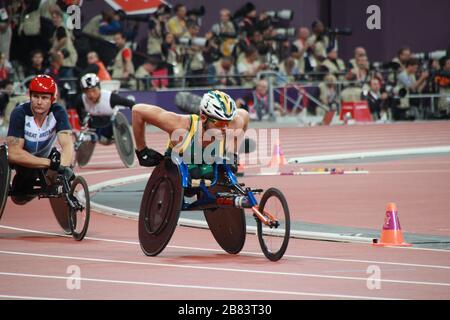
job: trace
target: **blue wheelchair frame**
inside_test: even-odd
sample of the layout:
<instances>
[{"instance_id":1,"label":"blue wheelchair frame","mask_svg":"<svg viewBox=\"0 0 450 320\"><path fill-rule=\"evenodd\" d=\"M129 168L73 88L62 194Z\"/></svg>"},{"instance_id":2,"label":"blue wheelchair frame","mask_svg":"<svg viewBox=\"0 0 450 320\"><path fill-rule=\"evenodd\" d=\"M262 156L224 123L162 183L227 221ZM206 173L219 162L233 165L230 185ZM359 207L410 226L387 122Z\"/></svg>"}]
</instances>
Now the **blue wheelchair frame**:
<instances>
[{"instance_id":1,"label":"blue wheelchair frame","mask_svg":"<svg viewBox=\"0 0 450 320\"><path fill-rule=\"evenodd\" d=\"M226 163L226 159L222 159L219 163L217 161L213 163L213 178L209 186L206 186L205 179L201 179L199 187L193 187L191 184L191 179L188 167L179 156L175 156L171 159L178 167L181 175L182 187L187 191L191 191L194 189L202 191L202 197L191 203L183 201L182 210L186 211L193 210L199 210L223 207L231 207L228 205L221 205L216 203L217 197L219 195L212 195L208 188L218 185L219 181L219 169L223 169L226 179L230 182L225 185L221 185L236 191L237 193L230 194L230 197L236 196L244 196L248 199L246 208L252 208L258 204L253 192L262 192L262 190L252 190L249 188L244 189L237 179L230 166Z\"/></svg>"}]
</instances>

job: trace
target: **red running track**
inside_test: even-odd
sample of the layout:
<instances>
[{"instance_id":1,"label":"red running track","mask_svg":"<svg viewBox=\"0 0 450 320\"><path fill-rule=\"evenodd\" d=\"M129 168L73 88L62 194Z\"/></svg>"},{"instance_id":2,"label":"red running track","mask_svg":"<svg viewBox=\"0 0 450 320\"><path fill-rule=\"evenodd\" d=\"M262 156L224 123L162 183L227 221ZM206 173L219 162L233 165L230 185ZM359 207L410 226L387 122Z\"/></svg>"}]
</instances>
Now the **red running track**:
<instances>
[{"instance_id":1,"label":"red running track","mask_svg":"<svg viewBox=\"0 0 450 320\"><path fill-rule=\"evenodd\" d=\"M292 239L285 257L277 263L271 263L262 256L257 239L254 235L248 235L243 251L238 255L225 254L219 247L208 230L178 227L167 249L157 257L146 257L141 252L137 236L137 221L93 213L87 238L80 243L64 237L52 214L47 200L35 200L23 207L13 205L9 199L0 226L0 298L113 299L373 299L377 298L414 299L450 299L450 251L391 248L377 248L364 244L342 243ZM294 218L308 222L372 228L381 228L386 202L396 201L404 231L448 236L450 228L448 191L450 182L450 160L448 156L434 156L362 164L340 165L345 168L359 166L370 171L368 175L301 176L285 177L250 177L242 179L248 184L259 187L278 186L286 195ZM281 145L286 157L371 150L450 145L450 122L445 122L280 129ZM113 146L97 148L90 166L78 171L87 178L90 185L115 178L146 173L147 169L138 168L124 169ZM151 133L148 140L161 151L166 139L161 133ZM371 270L379 270L381 278L379 289L367 285ZM79 289L71 289L73 270L79 270L82 280ZM306 169L326 165L302 166ZM294 165L287 168L297 170L300 166Z\"/></svg>"}]
</instances>

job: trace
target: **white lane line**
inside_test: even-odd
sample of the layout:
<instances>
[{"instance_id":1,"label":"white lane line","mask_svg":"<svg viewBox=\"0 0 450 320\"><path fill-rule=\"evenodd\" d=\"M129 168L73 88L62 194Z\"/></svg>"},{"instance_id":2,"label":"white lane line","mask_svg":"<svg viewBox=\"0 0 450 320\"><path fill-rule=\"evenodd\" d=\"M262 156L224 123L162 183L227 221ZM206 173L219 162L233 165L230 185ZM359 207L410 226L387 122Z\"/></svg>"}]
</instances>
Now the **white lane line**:
<instances>
[{"instance_id":1,"label":"white lane line","mask_svg":"<svg viewBox=\"0 0 450 320\"><path fill-rule=\"evenodd\" d=\"M379 264L403 266L414 267L439 269L450 270L450 266L437 265L419 264L384 261L352 259L334 258L315 256L293 255L285 254L283 257L297 259L304 259L319 260L339 262L346 262L370 264ZM72 236L68 235L33 230L0 225L1 228L19 231L63 237L72 238ZM167 248L187 250L190 251L201 251L223 253L224 251L220 249L207 248L184 246L168 245ZM130 241L109 239L92 237L84 237L87 240L134 245L140 245L140 243L136 241ZM260 256L264 256L263 253L246 251L241 251L241 254ZM442 250L448 253L448 250ZM430 250L435 251L435 248Z\"/></svg>"},{"instance_id":2,"label":"white lane line","mask_svg":"<svg viewBox=\"0 0 450 320\"><path fill-rule=\"evenodd\" d=\"M169 268L174 268L211 271L240 273L259 274L277 276L287 276L298 277L315 278L339 280L343 280L362 281L367 282L367 277L334 276L329 275L306 273L285 272L277 271L270 271L250 269L234 268L211 267L182 264L156 263L122 260L105 259L84 257L63 256L12 251L6 251L0 250L0 254L11 255L28 256L44 258L85 261L118 264L141 265ZM388 279L381 279L378 281L385 283L391 283L411 285L443 286L450 286L450 283L437 282L419 281Z\"/></svg>"},{"instance_id":3,"label":"white lane line","mask_svg":"<svg viewBox=\"0 0 450 320\"><path fill-rule=\"evenodd\" d=\"M265 293L281 295L307 296L324 297L334 298L355 299L393 300L398 300L398 298L393 298L369 296L345 295L326 293L318 293L295 291L269 290L248 288L219 287L211 286L188 285L180 284L135 281L117 280L92 278L75 278L63 276L56 276L37 274L11 273L5 272L0 272L0 276L23 277L60 280L76 279L81 281L101 283L118 284L133 285L170 288L181 289L195 289L219 291L244 292L251 293Z\"/></svg>"},{"instance_id":4,"label":"white lane line","mask_svg":"<svg viewBox=\"0 0 450 320\"><path fill-rule=\"evenodd\" d=\"M29 296L22 296L12 295L0 294L0 298L6 299L10 299L27 300L66 300L68 299L56 298L41 297Z\"/></svg>"},{"instance_id":5,"label":"white lane line","mask_svg":"<svg viewBox=\"0 0 450 320\"><path fill-rule=\"evenodd\" d=\"M313 156L298 157L292 158L287 161L290 163L305 163L319 161L339 160L350 159L369 159L373 157L380 157L404 155L413 155L435 153L446 153L450 152L450 146L440 146L438 147L421 147L411 148L393 149L389 149L373 151L362 151L349 153L333 154Z\"/></svg>"}]
</instances>

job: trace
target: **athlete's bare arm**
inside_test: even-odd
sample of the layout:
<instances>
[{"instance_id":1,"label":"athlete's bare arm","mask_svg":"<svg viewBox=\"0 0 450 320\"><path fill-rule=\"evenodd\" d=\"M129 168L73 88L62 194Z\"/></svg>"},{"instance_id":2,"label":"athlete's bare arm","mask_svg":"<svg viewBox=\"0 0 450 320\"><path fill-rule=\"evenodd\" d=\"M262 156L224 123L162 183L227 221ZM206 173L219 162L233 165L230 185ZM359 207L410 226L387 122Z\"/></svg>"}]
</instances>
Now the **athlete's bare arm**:
<instances>
[{"instance_id":1,"label":"athlete's bare arm","mask_svg":"<svg viewBox=\"0 0 450 320\"><path fill-rule=\"evenodd\" d=\"M70 166L71 163L73 158L73 151L74 149L72 136L72 132L68 130L63 130L65 131L59 131L57 135L58 141L62 149L61 152L61 165L64 166Z\"/></svg>"},{"instance_id":2,"label":"athlete's bare arm","mask_svg":"<svg viewBox=\"0 0 450 320\"><path fill-rule=\"evenodd\" d=\"M43 158L37 157L24 150L25 139L11 136L7 136L6 140L8 147L8 159L10 163L15 164L29 168L33 168L40 169L49 168L50 164L50 159Z\"/></svg>"},{"instance_id":3,"label":"athlete's bare arm","mask_svg":"<svg viewBox=\"0 0 450 320\"><path fill-rule=\"evenodd\" d=\"M145 104L137 104L132 109L132 124L137 150L141 150L146 147L145 136L145 125L150 124L155 126L166 132L170 135L176 130L181 129L188 129L190 125L190 117L186 115L182 115L167 111L157 106Z\"/></svg>"}]
</instances>

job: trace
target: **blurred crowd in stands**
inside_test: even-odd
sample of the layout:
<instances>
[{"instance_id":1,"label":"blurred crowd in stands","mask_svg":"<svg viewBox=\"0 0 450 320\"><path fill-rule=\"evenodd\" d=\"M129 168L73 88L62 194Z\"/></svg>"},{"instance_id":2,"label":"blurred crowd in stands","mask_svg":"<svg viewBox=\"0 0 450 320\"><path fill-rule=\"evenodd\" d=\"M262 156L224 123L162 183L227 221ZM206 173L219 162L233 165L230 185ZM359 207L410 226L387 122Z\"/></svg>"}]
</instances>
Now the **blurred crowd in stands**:
<instances>
[{"instance_id":1,"label":"blurred crowd in stands","mask_svg":"<svg viewBox=\"0 0 450 320\"><path fill-rule=\"evenodd\" d=\"M130 16L121 11L105 10L86 22L80 30L67 28L67 6L78 4L80 0L0 0L0 121L7 118L14 105L28 98L20 87L35 74L49 74L58 82L60 97L70 108L71 98L79 92L78 78L89 72L95 72L103 83L117 82L121 89L138 90L155 90L172 87L246 87L255 88L253 99L262 105L267 104L268 81L259 79L258 74L270 72L275 74L273 85L279 87L286 86L292 83L311 84L318 87L317 99L325 106L311 111L317 114L337 109L342 102L366 100L375 119L385 118L388 112L394 120L415 118L410 112L412 106L422 102L411 98L406 94L421 93L442 93L442 97L436 98L436 107L443 116L448 115L450 87L450 58L447 54L414 55L408 47L401 47L392 61L380 63L370 60L370 54L362 47L354 48L354 57L345 62L339 57L338 40L351 34L351 30L327 29L319 19L296 30L290 27L294 16L292 11L261 12L251 3L247 3L234 13L225 8L219 11L219 20L204 34L200 34L202 17L205 13L204 7L190 9L181 3L170 7L163 5L152 15ZM137 30L143 22L148 30L145 38L139 39ZM208 12L212 16L218 13Z\"/></svg>"}]
</instances>

